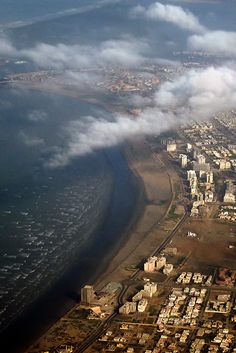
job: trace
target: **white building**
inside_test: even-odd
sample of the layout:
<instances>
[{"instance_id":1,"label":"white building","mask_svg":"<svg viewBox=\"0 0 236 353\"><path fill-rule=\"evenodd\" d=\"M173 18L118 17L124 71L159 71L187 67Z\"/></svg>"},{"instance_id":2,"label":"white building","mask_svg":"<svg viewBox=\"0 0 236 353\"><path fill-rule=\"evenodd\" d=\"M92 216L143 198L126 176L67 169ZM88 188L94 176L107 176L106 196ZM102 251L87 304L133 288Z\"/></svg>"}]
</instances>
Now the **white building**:
<instances>
[{"instance_id":1,"label":"white building","mask_svg":"<svg viewBox=\"0 0 236 353\"><path fill-rule=\"evenodd\" d=\"M137 308L137 303L135 302L126 302L124 305L119 308L119 313L124 315L128 315L128 314L136 312Z\"/></svg>"},{"instance_id":2,"label":"white building","mask_svg":"<svg viewBox=\"0 0 236 353\"><path fill-rule=\"evenodd\" d=\"M209 190L208 189L205 193L205 202L208 203L214 202L213 201L214 199L214 195L213 191Z\"/></svg>"},{"instance_id":3,"label":"white building","mask_svg":"<svg viewBox=\"0 0 236 353\"><path fill-rule=\"evenodd\" d=\"M180 164L181 168L185 168L187 166L188 160L188 159L187 155L183 154L180 154L179 157Z\"/></svg>"},{"instance_id":4,"label":"white building","mask_svg":"<svg viewBox=\"0 0 236 353\"><path fill-rule=\"evenodd\" d=\"M176 143L174 140L169 140L167 141L167 145L166 147L168 152L175 152L176 150L176 146L177 148Z\"/></svg>"},{"instance_id":5,"label":"white building","mask_svg":"<svg viewBox=\"0 0 236 353\"><path fill-rule=\"evenodd\" d=\"M194 170L188 170L187 173L187 180L189 181L194 178L197 178L196 173Z\"/></svg>"},{"instance_id":6,"label":"white building","mask_svg":"<svg viewBox=\"0 0 236 353\"><path fill-rule=\"evenodd\" d=\"M225 159L221 159L219 163L219 166L220 170L230 169L231 167L231 162Z\"/></svg>"},{"instance_id":7,"label":"white building","mask_svg":"<svg viewBox=\"0 0 236 353\"><path fill-rule=\"evenodd\" d=\"M147 261L144 264L144 271L147 272L154 272L155 270L157 257L155 256L151 256L153 257L149 257Z\"/></svg>"},{"instance_id":8,"label":"white building","mask_svg":"<svg viewBox=\"0 0 236 353\"><path fill-rule=\"evenodd\" d=\"M146 282L148 283L145 283L144 287L144 291L149 295L147 296L152 297L154 293L155 294L157 291L157 283L151 282Z\"/></svg>"},{"instance_id":9,"label":"white building","mask_svg":"<svg viewBox=\"0 0 236 353\"><path fill-rule=\"evenodd\" d=\"M214 176L212 171L210 171L206 173L206 182L212 184L214 181Z\"/></svg>"},{"instance_id":10,"label":"white building","mask_svg":"<svg viewBox=\"0 0 236 353\"><path fill-rule=\"evenodd\" d=\"M227 183L226 189L224 197L224 203L235 203L236 199L235 194L235 187L232 181L230 180L229 180L225 183Z\"/></svg>"},{"instance_id":11,"label":"white building","mask_svg":"<svg viewBox=\"0 0 236 353\"><path fill-rule=\"evenodd\" d=\"M137 302L141 300L143 298L144 294L144 290L141 290L133 296L132 299L133 302Z\"/></svg>"},{"instance_id":12,"label":"white building","mask_svg":"<svg viewBox=\"0 0 236 353\"><path fill-rule=\"evenodd\" d=\"M173 264L166 264L163 269L163 273L166 275L168 275L172 272L173 268Z\"/></svg>"},{"instance_id":13,"label":"white building","mask_svg":"<svg viewBox=\"0 0 236 353\"><path fill-rule=\"evenodd\" d=\"M199 165L205 164L206 160L205 156L201 154L197 154L196 159L198 164L201 164Z\"/></svg>"},{"instance_id":14,"label":"white building","mask_svg":"<svg viewBox=\"0 0 236 353\"><path fill-rule=\"evenodd\" d=\"M143 312L145 311L148 304L148 303L147 299L141 299L138 303L137 310L138 308L138 312Z\"/></svg>"},{"instance_id":15,"label":"white building","mask_svg":"<svg viewBox=\"0 0 236 353\"><path fill-rule=\"evenodd\" d=\"M161 256L157 258L156 263L156 270L158 270L162 268L166 265L166 258L163 256Z\"/></svg>"},{"instance_id":16,"label":"white building","mask_svg":"<svg viewBox=\"0 0 236 353\"><path fill-rule=\"evenodd\" d=\"M192 144L188 143L187 142L186 149L187 153L190 153L191 152L193 147L192 148Z\"/></svg>"}]
</instances>

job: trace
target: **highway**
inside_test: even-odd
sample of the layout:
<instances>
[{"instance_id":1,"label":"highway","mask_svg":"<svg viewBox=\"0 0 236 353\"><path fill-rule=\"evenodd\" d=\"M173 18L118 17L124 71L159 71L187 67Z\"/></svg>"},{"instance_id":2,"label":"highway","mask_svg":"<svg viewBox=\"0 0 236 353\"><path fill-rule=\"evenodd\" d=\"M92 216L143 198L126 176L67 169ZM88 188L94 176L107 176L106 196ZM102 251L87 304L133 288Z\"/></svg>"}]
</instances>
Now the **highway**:
<instances>
[{"instance_id":1,"label":"highway","mask_svg":"<svg viewBox=\"0 0 236 353\"><path fill-rule=\"evenodd\" d=\"M100 325L91 333L89 337L87 337L73 353L81 353L83 352L96 341L109 326L110 324L118 314L118 309L114 313L109 316L106 320L102 321ZM161 253L170 242L183 224L187 219L190 214L186 211L184 215L180 220L173 229L157 248L154 251L150 256L157 256L161 254ZM142 271L141 269L137 269L125 283L122 283L122 289L118 295L117 302L119 307L124 304L124 299L128 290L129 286L132 282Z\"/></svg>"}]
</instances>

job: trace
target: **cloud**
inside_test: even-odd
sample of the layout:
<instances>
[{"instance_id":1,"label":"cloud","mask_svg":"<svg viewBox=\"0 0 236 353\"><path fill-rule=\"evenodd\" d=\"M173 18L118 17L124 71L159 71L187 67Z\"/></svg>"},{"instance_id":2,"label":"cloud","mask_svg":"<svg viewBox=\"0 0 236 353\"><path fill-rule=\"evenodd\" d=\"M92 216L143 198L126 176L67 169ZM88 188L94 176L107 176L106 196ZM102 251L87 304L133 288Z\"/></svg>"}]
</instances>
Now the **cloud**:
<instances>
[{"instance_id":1,"label":"cloud","mask_svg":"<svg viewBox=\"0 0 236 353\"><path fill-rule=\"evenodd\" d=\"M45 143L43 139L35 136L31 136L22 131L20 131L19 134L20 138L25 145L31 147L42 145L46 144Z\"/></svg>"},{"instance_id":2,"label":"cloud","mask_svg":"<svg viewBox=\"0 0 236 353\"><path fill-rule=\"evenodd\" d=\"M173 24L183 29L196 33L201 33L206 31L205 27L201 25L197 17L193 15L190 11L186 10L179 6L171 5L165 5L159 2L156 2L147 7L139 5L134 8L131 12L131 16L143 16L149 19L168 22Z\"/></svg>"},{"instance_id":3,"label":"cloud","mask_svg":"<svg viewBox=\"0 0 236 353\"><path fill-rule=\"evenodd\" d=\"M40 122L45 121L47 117L47 113L45 111L39 110L34 110L32 111L28 114L27 119L32 122Z\"/></svg>"},{"instance_id":4,"label":"cloud","mask_svg":"<svg viewBox=\"0 0 236 353\"><path fill-rule=\"evenodd\" d=\"M216 31L209 31L201 35L193 35L188 38L188 45L190 49L197 50L201 50L212 53L227 56L236 56L236 32Z\"/></svg>"},{"instance_id":5,"label":"cloud","mask_svg":"<svg viewBox=\"0 0 236 353\"><path fill-rule=\"evenodd\" d=\"M146 135L156 135L162 132L190 122L194 119L207 119L219 111L236 108L236 71L228 67L210 67L204 70L192 70L171 82L167 82L161 85L160 89L154 95L151 107L144 108L140 115L134 118L128 115L120 114L113 115L111 120L108 120L103 117L97 118L89 116L82 119L71 122L66 130L67 144L65 148L58 149L48 163L48 166L53 167L63 166L69 163L72 158L90 153L98 149L109 147L119 144L131 139Z\"/></svg>"},{"instance_id":6,"label":"cloud","mask_svg":"<svg viewBox=\"0 0 236 353\"><path fill-rule=\"evenodd\" d=\"M148 43L141 39L137 40L131 37L127 37L115 40L108 40L101 43L96 46L82 45L67 45L60 43L56 45L52 45L44 43L38 43L35 47L19 50L11 44L11 42L4 38L0 38L0 55L8 55L25 58L32 61L38 66L44 68L51 68L61 70L71 69L73 70L90 67L101 67L105 65L122 65L127 67L141 64L146 60L146 56L150 49Z\"/></svg>"},{"instance_id":7,"label":"cloud","mask_svg":"<svg viewBox=\"0 0 236 353\"><path fill-rule=\"evenodd\" d=\"M16 51L16 50L9 40L6 38L5 37L1 37L0 40L0 56L1 54L6 55L15 55Z\"/></svg>"},{"instance_id":8,"label":"cloud","mask_svg":"<svg viewBox=\"0 0 236 353\"><path fill-rule=\"evenodd\" d=\"M195 15L189 11L182 8L183 7L172 5L165 5L159 2L156 2L147 7L139 5L133 8L130 14L135 17L145 17L149 19L169 22L181 28L196 33L188 37L187 44L189 49L194 50L200 50L214 54L218 54L222 56L236 56L236 32L230 32L218 30L213 31L203 26Z\"/></svg>"}]
</instances>

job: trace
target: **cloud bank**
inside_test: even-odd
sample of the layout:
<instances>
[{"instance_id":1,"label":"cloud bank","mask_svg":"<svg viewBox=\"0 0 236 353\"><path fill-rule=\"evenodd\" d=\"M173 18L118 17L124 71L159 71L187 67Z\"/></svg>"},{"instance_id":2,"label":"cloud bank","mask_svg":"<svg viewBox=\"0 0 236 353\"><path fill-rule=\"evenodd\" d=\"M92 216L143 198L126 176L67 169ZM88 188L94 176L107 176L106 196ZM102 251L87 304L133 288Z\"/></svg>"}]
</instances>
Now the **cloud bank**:
<instances>
[{"instance_id":1,"label":"cloud bank","mask_svg":"<svg viewBox=\"0 0 236 353\"><path fill-rule=\"evenodd\" d=\"M66 131L67 140L68 142L66 147L62 149L58 149L49 162L47 166L54 167L63 166L69 163L74 157L85 155L99 149L113 146L134 138L147 135L157 135L167 130L189 122L193 119L208 119L220 110L236 108L236 71L228 67L220 67L218 68L210 67L204 70L193 70L171 82L167 82L161 85L160 89L154 94L152 101L152 107L145 108L139 116L134 118L130 116L118 114L114 115L110 121L103 118L85 117L84 119L71 122Z\"/></svg>"},{"instance_id":2,"label":"cloud bank","mask_svg":"<svg viewBox=\"0 0 236 353\"><path fill-rule=\"evenodd\" d=\"M30 60L40 67L45 68L51 68L60 70L71 69L73 70L90 67L95 67L107 65L125 65L126 67L139 65L145 61L146 55L150 50L148 43L142 39L136 40L133 38L128 37L117 40L108 40L103 42L96 46L82 45L67 45L60 43L56 45L52 45L44 43L38 43L35 47L19 50L15 47L5 38L0 38L0 55L11 55L11 56L24 58Z\"/></svg>"},{"instance_id":3,"label":"cloud bank","mask_svg":"<svg viewBox=\"0 0 236 353\"><path fill-rule=\"evenodd\" d=\"M147 7L139 5L133 8L130 14L135 17L142 17L154 20L171 23L182 29L195 33L187 38L187 47L192 50L199 50L209 52L213 54L234 57L236 56L236 32L231 32L219 30L213 31L202 25L197 17L189 11L184 9L180 6L172 5L165 5L159 2L156 2Z\"/></svg>"},{"instance_id":4,"label":"cloud bank","mask_svg":"<svg viewBox=\"0 0 236 353\"><path fill-rule=\"evenodd\" d=\"M188 38L188 45L190 49L197 50L201 50L215 54L225 55L226 56L230 55L236 57L236 32L229 32L223 31L217 30L219 31L209 31L201 35L196 35L198 34L193 35Z\"/></svg>"},{"instance_id":5,"label":"cloud bank","mask_svg":"<svg viewBox=\"0 0 236 353\"><path fill-rule=\"evenodd\" d=\"M201 33L206 31L205 27L201 25L197 17L193 15L190 11L186 10L179 6L171 5L164 5L160 2L156 2L147 7L145 7L140 5L136 6L131 12L131 16L143 16L149 19L163 21L171 23L183 29L196 33Z\"/></svg>"}]
</instances>

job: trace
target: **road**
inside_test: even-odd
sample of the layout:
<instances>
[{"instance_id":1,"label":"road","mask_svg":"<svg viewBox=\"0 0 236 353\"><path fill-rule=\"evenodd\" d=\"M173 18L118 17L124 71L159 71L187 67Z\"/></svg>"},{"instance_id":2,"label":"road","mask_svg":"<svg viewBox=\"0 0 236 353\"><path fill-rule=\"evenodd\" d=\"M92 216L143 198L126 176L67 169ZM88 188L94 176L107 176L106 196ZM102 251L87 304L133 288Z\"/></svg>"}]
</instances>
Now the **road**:
<instances>
[{"instance_id":1,"label":"road","mask_svg":"<svg viewBox=\"0 0 236 353\"><path fill-rule=\"evenodd\" d=\"M81 353L83 352L96 341L109 326L110 324L118 314L118 310L117 310L105 320L101 322L101 323L81 344L73 353ZM161 253L170 242L183 224L187 219L189 215L186 211L184 215L180 220L173 229L157 248L154 251L151 255L156 256L160 255ZM131 277L122 284L122 289L119 294L117 300L119 308L122 304L123 305L126 294L129 287L132 282L142 271L141 269L137 269L131 276Z\"/></svg>"}]
</instances>

